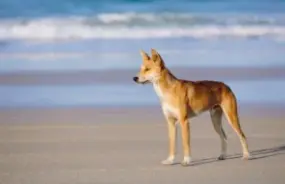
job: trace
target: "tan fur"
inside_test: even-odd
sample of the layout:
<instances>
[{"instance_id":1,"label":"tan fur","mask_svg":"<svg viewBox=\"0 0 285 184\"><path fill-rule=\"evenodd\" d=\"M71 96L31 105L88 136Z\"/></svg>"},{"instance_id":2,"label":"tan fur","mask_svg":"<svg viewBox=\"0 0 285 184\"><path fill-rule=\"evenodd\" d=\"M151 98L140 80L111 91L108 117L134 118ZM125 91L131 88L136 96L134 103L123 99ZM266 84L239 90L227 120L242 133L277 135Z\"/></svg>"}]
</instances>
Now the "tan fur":
<instances>
[{"instance_id":1,"label":"tan fur","mask_svg":"<svg viewBox=\"0 0 285 184\"><path fill-rule=\"evenodd\" d=\"M144 51L141 51L143 62L141 69L137 76L133 79L138 83L152 83L157 94L160 100L162 109L165 117L168 123L169 141L169 155L168 159L164 160L162 164L172 164L175 156L176 122L180 122L182 132L182 136L184 155L184 160L182 161L182 165L189 165L191 156L190 137L190 132L189 119L196 116L205 111L210 111L212 121L215 131L219 134L221 141L221 154L219 159L224 159L226 152L226 136L222 126L222 115L224 114L239 137L242 145L244 159L249 157L247 142L244 134L240 126L238 115L236 98L230 87L222 82L214 81L190 81L176 78L167 68L161 56L155 49L151 49L151 57L147 55Z\"/></svg>"}]
</instances>

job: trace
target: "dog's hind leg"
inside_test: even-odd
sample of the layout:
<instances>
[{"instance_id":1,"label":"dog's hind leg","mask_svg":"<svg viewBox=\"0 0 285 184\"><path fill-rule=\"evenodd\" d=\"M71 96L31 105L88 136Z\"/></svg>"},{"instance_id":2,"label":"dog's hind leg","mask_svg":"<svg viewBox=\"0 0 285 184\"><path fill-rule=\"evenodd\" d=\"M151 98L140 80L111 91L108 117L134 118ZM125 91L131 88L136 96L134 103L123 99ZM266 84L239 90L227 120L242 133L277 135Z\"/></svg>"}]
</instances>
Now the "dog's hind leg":
<instances>
[{"instance_id":1,"label":"dog's hind leg","mask_svg":"<svg viewBox=\"0 0 285 184\"><path fill-rule=\"evenodd\" d=\"M250 157L250 153L249 155L247 140L244 133L241 128L238 115L236 98L235 98L234 94L231 93L226 96L227 98L224 99L221 105L221 106L226 117L229 123L237 134L240 140L242 146L243 154L243 159L249 159Z\"/></svg>"},{"instance_id":2,"label":"dog's hind leg","mask_svg":"<svg viewBox=\"0 0 285 184\"><path fill-rule=\"evenodd\" d=\"M210 112L212 123L216 132L217 132L220 138L221 142L221 153L219 157L217 158L220 160L224 160L226 156L227 143L226 140L227 138L222 126L222 118L223 112L220 106L214 106L210 111Z\"/></svg>"}]
</instances>

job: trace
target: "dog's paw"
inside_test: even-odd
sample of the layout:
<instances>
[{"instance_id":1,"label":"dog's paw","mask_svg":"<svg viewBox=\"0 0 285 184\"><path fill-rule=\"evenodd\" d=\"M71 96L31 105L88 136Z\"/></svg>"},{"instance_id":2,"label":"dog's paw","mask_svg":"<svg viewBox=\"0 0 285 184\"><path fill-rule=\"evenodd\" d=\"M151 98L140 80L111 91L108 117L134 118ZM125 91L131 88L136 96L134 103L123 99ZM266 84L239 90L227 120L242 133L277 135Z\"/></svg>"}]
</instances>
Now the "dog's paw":
<instances>
[{"instance_id":1,"label":"dog's paw","mask_svg":"<svg viewBox=\"0 0 285 184\"><path fill-rule=\"evenodd\" d=\"M171 156L169 157L165 160L164 159L161 163L164 165L173 165L174 163L174 157Z\"/></svg>"},{"instance_id":2,"label":"dog's paw","mask_svg":"<svg viewBox=\"0 0 285 184\"><path fill-rule=\"evenodd\" d=\"M250 160L251 159L251 155L248 153L244 153L242 159L243 160Z\"/></svg>"},{"instance_id":3,"label":"dog's paw","mask_svg":"<svg viewBox=\"0 0 285 184\"><path fill-rule=\"evenodd\" d=\"M181 163L182 166L189 166L191 162L191 158L189 156L185 156L182 162Z\"/></svg>"}]
</instances>

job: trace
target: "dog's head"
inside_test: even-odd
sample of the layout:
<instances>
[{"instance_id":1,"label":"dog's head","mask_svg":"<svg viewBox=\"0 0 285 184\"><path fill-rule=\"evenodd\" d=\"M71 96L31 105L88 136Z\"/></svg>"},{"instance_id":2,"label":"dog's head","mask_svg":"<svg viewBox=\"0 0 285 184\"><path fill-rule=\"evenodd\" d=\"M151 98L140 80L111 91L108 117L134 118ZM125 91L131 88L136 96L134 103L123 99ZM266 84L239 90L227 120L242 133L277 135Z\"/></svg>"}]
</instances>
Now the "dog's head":
<instances>
[{"instance_id":1,"label":"dog's head","mask_svg":"<svg viewBox=\"0 0 285 184\"><path fill-rule=\"evenodd\" d=\"M151 49L151 57L148 56L148 54L141 50L140 53L142 57L142 64L139 73L132 79L137 83L142 84L149 83L153 82L159 79L161 75L161 72L164 67L164 63L160 55L155 49Z\"/></svg>"}]
</instances>

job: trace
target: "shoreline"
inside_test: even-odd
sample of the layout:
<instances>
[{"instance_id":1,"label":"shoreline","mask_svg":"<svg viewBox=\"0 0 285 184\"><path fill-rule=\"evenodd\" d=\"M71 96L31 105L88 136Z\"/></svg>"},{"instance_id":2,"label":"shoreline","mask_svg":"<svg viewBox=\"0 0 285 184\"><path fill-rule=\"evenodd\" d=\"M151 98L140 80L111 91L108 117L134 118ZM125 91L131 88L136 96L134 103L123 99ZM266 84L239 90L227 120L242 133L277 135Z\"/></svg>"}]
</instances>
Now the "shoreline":
<instances>
[{"instance_id":1,"label":"shoreline","mask_svg":"<svg viewBox=\"0 0 285 184\"><path fill-rule=\"evenodd\" d=\"M125 84L132 83L132 77L138 73L139 69L117 70L103 70L93 71L89 70L75 71L23 71L7 73L0 73L0 85L57 85L88 84L96 84L121 83ZM239 68L235 67L229 68L195 68L181 68L169 67L172 72L179 78L187 79L192 80L222 80L220 81L229 80L257 80L280 79L285 79L285 68L280 67L264 68Z\"/></svg>"}]
</instances>

